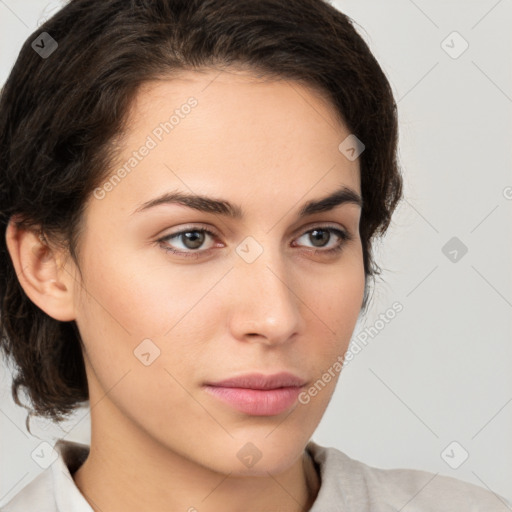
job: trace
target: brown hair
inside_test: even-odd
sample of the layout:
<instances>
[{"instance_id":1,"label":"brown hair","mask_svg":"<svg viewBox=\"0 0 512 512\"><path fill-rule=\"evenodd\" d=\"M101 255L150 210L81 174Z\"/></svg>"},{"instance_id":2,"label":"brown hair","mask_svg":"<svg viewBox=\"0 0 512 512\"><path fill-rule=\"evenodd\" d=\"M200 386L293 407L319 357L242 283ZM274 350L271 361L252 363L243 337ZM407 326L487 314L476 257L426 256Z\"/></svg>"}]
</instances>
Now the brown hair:
<instances>
[{"instance_id":1,"label":"brown hair","mask_svg":"<svg viewBox=\"0 0 512 512\"><path fill-rule=\"evenodd\" d=\"M16 215L20 227L41 231L47 240L66 249L78 267L80 234L84 206L91 193L108 175L113 159L112 142L125 130L129 106L140 85L150 80L169 77L182 70L196 70L240 65L267 76L298 81L326 94L339 118L366 147L359 157L363 203L360 225L366 283L362 310L368 305L368 280L381 272L372 257L372 239L385 233L402 194L402 181L397 160L397 111L390 84L366 43L354 29L352 20L324 0L86 0L73 0L28 37L2 90L0 100L0 298L0 347L17 365L12 388L14 399L19 406L19 388L26 390L34 413L60 421L89 396L77 323L56 321L29 300L18 280L6 246L5 231L11 216ZM53 53L43 58L31 45L45 31L59 44Z\"/></svg>"}]
</instances>

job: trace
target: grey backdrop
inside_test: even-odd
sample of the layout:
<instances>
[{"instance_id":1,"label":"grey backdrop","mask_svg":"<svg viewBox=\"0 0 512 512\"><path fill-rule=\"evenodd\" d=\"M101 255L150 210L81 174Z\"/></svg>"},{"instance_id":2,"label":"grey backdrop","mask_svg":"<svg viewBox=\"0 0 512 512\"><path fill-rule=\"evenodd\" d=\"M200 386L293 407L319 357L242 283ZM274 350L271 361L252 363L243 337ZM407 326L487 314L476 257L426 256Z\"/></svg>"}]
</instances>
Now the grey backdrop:
<instances>
[{"instance_id":1,"label":"grey backdrop","mask_svg":"<svg viewBox=\"0 0 512 512\"><path fill-rule=\"evenodd\" d=\"M512 78L511 37L512 4L511 0L387 0L346 0L333 3L351 17L388 75L398 101L400 128L400 156L405 179L405 198L386 237L377 247L377 259L383 269L368 316L359 322L352 339L354 357L342 373L338 388L313 439L323 445L336 447L353 457L374 466L419 468L469 481L512 499L512 360L511 333L512 291L511 268L512 199L511 146ZM82 409L61 428L41 422L33 423L34 438L24 428L25 410L15 406L10 398L10 375L3 367L0 382L0 501L8 500L43 469L32 459L32 452L43 442L52 443L68 431L66 438L89 443L89 415ZM60 5L60 1L32 0L0 0L0 84L4 83L23 41ZM392 309L393 302L402 306L398 313Z\"/></svg>"}]
</instances>

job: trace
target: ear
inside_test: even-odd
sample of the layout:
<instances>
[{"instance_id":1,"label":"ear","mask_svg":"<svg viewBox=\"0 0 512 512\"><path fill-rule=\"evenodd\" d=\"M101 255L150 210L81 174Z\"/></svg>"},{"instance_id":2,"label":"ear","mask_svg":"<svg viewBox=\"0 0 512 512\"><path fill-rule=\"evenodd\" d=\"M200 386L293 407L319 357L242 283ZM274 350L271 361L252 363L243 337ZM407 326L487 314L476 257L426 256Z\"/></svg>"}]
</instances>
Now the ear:
<instances>
[{"instance_id":1,"label":"ear","mask_svg":"<svg viewBox=\"0 0 512 512\"><path fill-rule=\"evenodd\" d=\"M6 229L6 244L20 284L31 301L51 317L60 321L70 321L76 318L73 297L75 287L75 268L63 265L62 251L51 249L43 237L36 231L18 228L13 217L11 218Z\"/></svg>"}]
</instances>

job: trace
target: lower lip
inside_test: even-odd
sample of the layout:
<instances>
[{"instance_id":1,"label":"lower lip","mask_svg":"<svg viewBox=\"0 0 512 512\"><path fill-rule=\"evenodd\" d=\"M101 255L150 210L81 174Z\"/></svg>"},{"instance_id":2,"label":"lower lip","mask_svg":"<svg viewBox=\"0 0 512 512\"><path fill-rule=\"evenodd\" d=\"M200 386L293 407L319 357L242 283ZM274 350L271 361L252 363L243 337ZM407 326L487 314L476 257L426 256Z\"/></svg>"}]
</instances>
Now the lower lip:
<instances>
[{"instance_id":1,"label":"lower lip","mask_svg":"<svg viewBox=\"0 0 512 512\"><path fill-rule=\"evenodd\" d=\"M277 415L289 409L295 402L302 389L301 387L290 387L266 390L260 390L241 388L232 388L212 386L204 386L207 392L238 410L247 414L258 416L266 416Z\"/></svg>"}]
</instances>

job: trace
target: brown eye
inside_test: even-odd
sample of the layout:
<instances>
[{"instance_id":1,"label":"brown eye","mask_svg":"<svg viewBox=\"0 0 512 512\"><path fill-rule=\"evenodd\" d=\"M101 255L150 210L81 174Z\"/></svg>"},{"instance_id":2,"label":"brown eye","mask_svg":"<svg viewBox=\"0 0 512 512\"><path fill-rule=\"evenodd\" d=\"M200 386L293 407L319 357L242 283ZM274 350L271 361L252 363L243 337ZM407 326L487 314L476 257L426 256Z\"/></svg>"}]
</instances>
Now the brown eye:
<instances>
[{"instance_id":1,"label":"brown eye","mask_svg":"<svg viewBox=\"0 0 512 512\"><path fill-rule=\"evenodd\" d=\"M179 235L185 246L190 249L196 249L200 247L204 242L205 237L204 232L196 231L183 232L183 233Z\"/></svg>"},{"instance_id":2,"label":"brown eye","mask_svg":"<svg viewBox=\"0 0 512 512\"><path fill-rule=\"evenodd\" d=\"M324 229L315 229L311 231L310 232L310 238L315 246L322 247L327 244L331 237L331 233L328 230Z\"/></svg>"},{"instance_id":3,"label":"brown eye","mask_svg":"<svg viewBox=\"0 0 512 512\"><path fill-rule=\"evenodd\" d=\"M344 231L334 227L328 226L319 226L304 233L299 239L307 236L307 241L312 244L313 248L319 248L315 252L328 254L339 251L343 248L346 242L352 239L351 235ZM323 249L334 239L335 243L330 247Z\"/></svg>"},{"instance_id":4,"label":"brown eye","mask_svg":"<svg viewBox=\"0 0 512 512\"><path fill-rule=\"evenodd\" d=\"M161 246L165 251L184 256L190 256L197 257L204 253L209 252L210 248L202 249L201 248L205 243L207 237L215 238L216 234L209 230L204 228L193 229L189 228L166 236L158 240ZM177 242L179 241L178 248L175 248ZM169 243L173 240L173 244Z\"/></svg>"}]
</instances>

